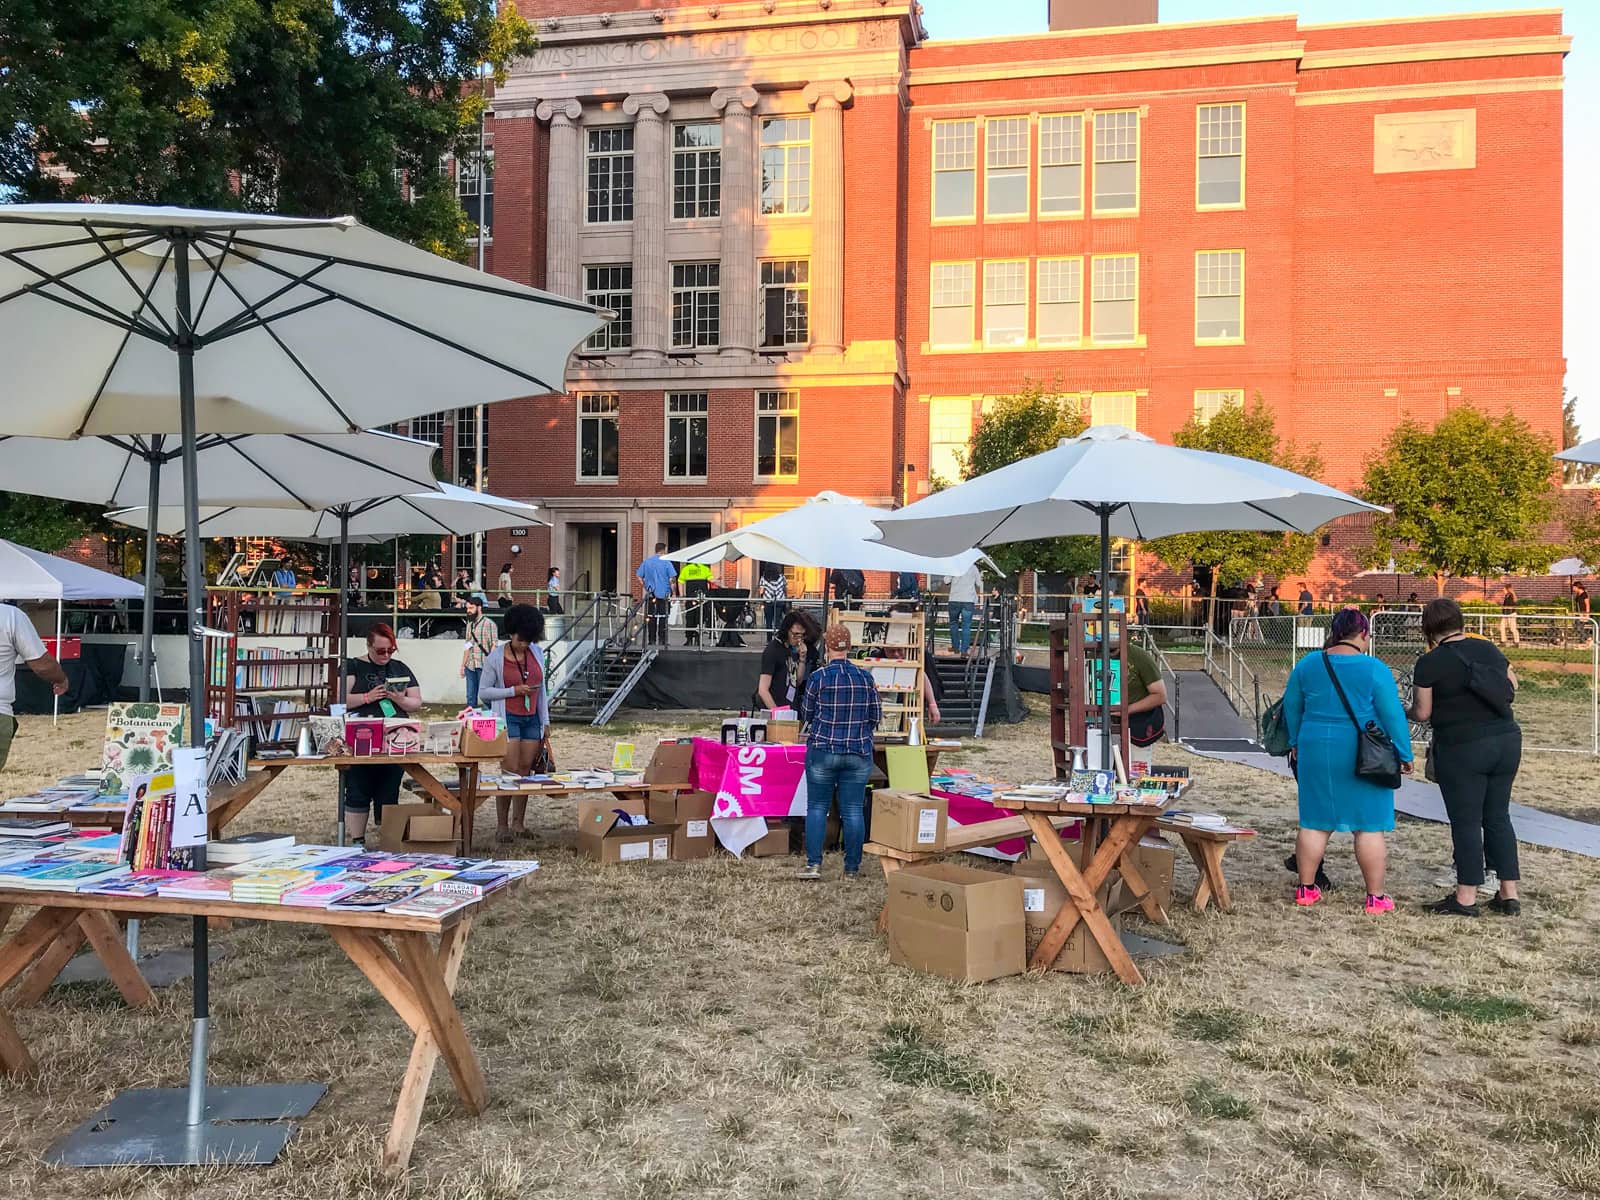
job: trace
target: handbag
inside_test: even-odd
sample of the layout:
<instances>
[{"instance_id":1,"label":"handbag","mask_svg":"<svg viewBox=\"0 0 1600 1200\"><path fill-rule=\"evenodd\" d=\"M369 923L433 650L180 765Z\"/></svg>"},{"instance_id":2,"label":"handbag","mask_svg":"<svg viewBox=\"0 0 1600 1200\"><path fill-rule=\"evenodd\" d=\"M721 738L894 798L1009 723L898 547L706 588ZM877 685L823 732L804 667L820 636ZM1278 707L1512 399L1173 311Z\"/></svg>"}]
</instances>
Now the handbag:
<instances>
[{"instance_id":1,"label":"handbag","mask_svg":"<svg viewBox=\"0 0 1600 1200\"><path fill-rule=\"evenodd\" d=\"M1497 716L1507 719L1512 717L1512 706L1515 696L1515 689L1511 682L1508 670L1502 670L1497 666L1475 660L1456 649L1454 653L1466 670L1466 689L1493 711ZM1448 642L1443 645L1458 646L1458 642Z\"/></svg>"},{"instance_id":2,"label":"handbag","mask_svg":"<svg viewBox=\"0 0 1600 1200\"><path fill-rule=\"evenodd\" d=\"M546 736L541 739L539 749L535 755L532 765L532 774L552 775L556 772L556 763L549 743L548 730Z\"/></svg>"},{"instance_id":3,"label":"handbag","mask_svg":"<svg viewBox=\"0 0 1600 1200\"><path fill-rule=\"evenodd\" d=\"M1357 729L1357 748L1355 770L1357 778L1391 790L1397 789L1401 782L1401 763L1398 750L1393 741L1376 721L1368 721L1364 728L1357 719L1333 668L1328 653L1323 650L1322 657L1325 667L1348 716Z\"/></svg>"},{"instance_id":4,"label":"handbag","mask_svg":"<svg viewBox=\"0 0 1600 1200\"><path fill-rule=\"evenodd\" d=\"M1270 757L1286 757L1290 750L1289 732L1284 714L1284 700L1280 697L1267 705L1260 718L1259 737L1264 750Z\"/></svg>"}]
</instances>

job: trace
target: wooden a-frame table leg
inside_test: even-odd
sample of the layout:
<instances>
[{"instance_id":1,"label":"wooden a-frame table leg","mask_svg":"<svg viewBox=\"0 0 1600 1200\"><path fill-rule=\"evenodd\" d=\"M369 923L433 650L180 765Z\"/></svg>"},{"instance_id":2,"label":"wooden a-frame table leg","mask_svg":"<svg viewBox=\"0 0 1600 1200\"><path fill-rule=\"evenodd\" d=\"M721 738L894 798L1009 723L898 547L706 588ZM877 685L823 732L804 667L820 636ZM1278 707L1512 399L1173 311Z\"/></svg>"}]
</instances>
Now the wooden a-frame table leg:
<instances>
[{"instance_id":1,"label":"wooden a-frame table leg","mask_svg":"<svg viewBox=\"0 0 1600 1200\"><path fill-rule=\"evenodd\" d=\"M75 923L75 910L40 908L0 950L0 990L24 973L46 954L67 929ZM0 1070L15 1075L35 1073L36 1066L8 1013L0 1009Z\"/></svg>"},{"instance_id":2,"label":"wooden a-frame table leg","mask_svg":"<svg viewBox=\"0 0 1600 1200\"><path fill-rule=\"evenodd\" d=\"M1199 843L1200 854L1203 864L1203 878L1207 882L1220 910L1227 913L1232 911L1231 896L1222 868L1222 859L1227 846L1226 842L1207 842Z\"/></svg>"},{"instance_id":3,"label":"wooden a-frame table leg","mask_svg":"<svg viewBox=\"0 0 1600 1200\"><path fill-rule=\"evenodd\" d=\"M1156 899L1133 858L1131 852L1136 840L1120 859L1118 868L1125 883L1137 899L1139 906L1148 920L1155 924L1164 925L1170 922L1165 910Z\"/></svg>"},{"instance_id":4,"label":"wooden a-frame table leg","mask_svg":"<svg viewBox=\"0 0 1600 1200\"><path fill-rule=\"evenodd\" d=\"M105 967L108 977L118 989L126 1003L133 1007L145 1007L155 1004L156 997L128 950L122 929L115 917L108 910L84 909L77 913L78 924Z\"/></svg>"},{"instance_id":5,"label":"wooden a-frame table leg","mask_svg":"<svg viewBox=\"0 0 1600 1200\"><path fill-rule=\"evenodd\" d=\"M17 990L11 1004L12 1009L34 1006L41 1001L54 982L85 941L85 934L80 924L75 923L62 931L58 937L38 959Z\"/></svg>"},{"instance_id":6,"label":"wooden a-frame table leg","mask_svg":"<svg viewBox=\"0 0 1600 1200\"><path fill-rule=\"evenodd\" d=\"M1029 809L1022 814L1069 895L1029 962L1030 969L1047 970L1052 966L1079 920L1083 921L1120 979L1133 986L1145 981L1094 895L1143 826L1141 821L1115 820L1085 871L1081 873L1059 841L1047 814Z\"/></svg>"},{"instance_id":7,"label":"wooden a-frame table leg","mask_svg":"<svg viewBox=\"0 0 1600 1200\"><path fill-rule=\"evenodd\" d=\"M1207 865L1198 843L1186 838L1182 841L1197 871L1197 880L1191 903L1194 912L1204 912L1212 897L1212 888Z\"/></svg>"}]
</instances>

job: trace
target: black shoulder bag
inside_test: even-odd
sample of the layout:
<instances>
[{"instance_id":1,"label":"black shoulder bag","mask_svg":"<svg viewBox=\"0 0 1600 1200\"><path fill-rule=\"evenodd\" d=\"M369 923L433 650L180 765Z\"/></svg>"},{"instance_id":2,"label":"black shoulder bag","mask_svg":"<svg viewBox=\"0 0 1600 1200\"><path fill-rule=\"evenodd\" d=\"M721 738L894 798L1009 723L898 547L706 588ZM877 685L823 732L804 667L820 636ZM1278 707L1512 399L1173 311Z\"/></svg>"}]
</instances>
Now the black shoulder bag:
<instances>
[{"instance_id":1,"label":"black shoulder bag","mask_svg":"<svg viewBox=\"0 0 1600 1200\"><path fill-rule=\"evenodd\" d=\"M1363 727L1357 719L1333 668L1328 653L1323 650L1322 655L1325 667L1348 716L1357 729L1357 750L1354 774L1359 778L1388 789L1397 789L1401 782L1401 763L1398 750L1391 738L1376 721L1370 721Z\"/></svg>"},{"instance_id":2,"label":"black shoulder bag","mask_svg":"<svg viewBox=\"0 0 1600 1200\"><path fill-rule=\"evenodd\" d=\"M1467 690L1503 719L1511 719L1515 690L1511 682L1508 669L1503 671L1495 665L1478 661L1455 649L1454 654L1465 668ZM1460 642L1448 642L1442 644L1454 647Z\"/></svg>"}]
</instances>

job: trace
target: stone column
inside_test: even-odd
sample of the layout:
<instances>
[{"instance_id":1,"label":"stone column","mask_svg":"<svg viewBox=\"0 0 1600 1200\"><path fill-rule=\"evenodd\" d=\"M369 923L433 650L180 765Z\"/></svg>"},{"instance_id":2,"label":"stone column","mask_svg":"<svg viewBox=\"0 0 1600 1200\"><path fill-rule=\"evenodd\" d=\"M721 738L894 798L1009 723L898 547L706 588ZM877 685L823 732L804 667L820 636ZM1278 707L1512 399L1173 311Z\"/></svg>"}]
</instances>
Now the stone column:
<instances>
[{"instance_id":1,"label":"stone column","mask_svg":"<svg viewBox=\"0 0 1600 1200\"><path fill-rule=\"evenodd\" d=\"M581 115L581 104L575 98L563 101L543 101L536 108L536 118L549 123L549 154L546 196L546 289L553 294L581 300L583 293L580 262L579 236L582 224L585 183L583 176L579 129L576 123Z\"/></svg>"},{"instance_id":2,"label":"stone column","mask_svg":"<svg viewBox=\"0 0 1600 1200\"><path fill-rule=\"evenodd\" d=\"M665 121L670 99L660 92L630 95L623 103L624 113L634 117L633 296L634 309L633 342L635 352L650 355L664 355L668 341L670 279L665 239L668 210L668 174Z\"/></svg>"},{"instance_id":3,"label":"stone column","mask_svg":"<svg viewBox=\"0 0 1600 1200\"><path fill-rule=\"evenodd\" d=\"M851 85L843 80L809 84L802 94L806 104L813 109L811 165L813 250L811 260L811 349L817 353L842 354L844 350L843 314L844 202L842 109L853 93Z\"/></svg>"},{"instance_id":4,"label":"stone column","mask_svg":"<svg viewBox=\"0 0 1600 1200\"><path fill-rule=\"evenodd\" d=\"M712 108L723 113L721 172L721 353L732 355L753 355L756 337L757 288L754 234L757 219L756 164L753 110L758 101L758 93L748 86L716 90L711 97Z\"/></svg>"}]
</instances>

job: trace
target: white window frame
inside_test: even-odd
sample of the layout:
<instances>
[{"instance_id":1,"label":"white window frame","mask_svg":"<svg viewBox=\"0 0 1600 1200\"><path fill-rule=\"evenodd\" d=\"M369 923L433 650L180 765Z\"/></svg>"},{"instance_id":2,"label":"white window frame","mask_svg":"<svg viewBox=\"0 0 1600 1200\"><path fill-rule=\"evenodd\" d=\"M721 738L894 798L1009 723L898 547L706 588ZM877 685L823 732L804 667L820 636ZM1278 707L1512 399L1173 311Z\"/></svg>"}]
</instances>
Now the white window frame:
<instances>
[{"instance_id":1,"label":"white window frame","mask_svg":"<svg viewBox=\"0 0 1600 1200\"><path fill-rule=\"evenodd\" d=\"M964 349L972 347L975 341L976 301L976 264L971 261L959 262L937 262L930 264L930 302L928 336L928 345L934 349ZM936 313L946 310L953 311L965 308L967 315L965 341L941 341L936 338Z\"/></svg>"},{"instance_id":2,"label":"white window frame","mask_svg":"<svg viewBox=\"0 0 1600 1200\"><path fill-rule=\"evenodd\" d=\"M995 259L983 263L983 338L985 347L1018 348L1026 346L1028 339L1030 282L1028 259ZM991 315L996 308L1006 309L1010 322L1002 326L998 325L997 316ZM991 297L992 292L1000 293L1002 302L996 303Z\"/></svg>"},{"instance_id":3,"label":"white window frame","mask_svg":"<svg viewBox=\"0 0 1600 1200\"><path fill-rule=\"evenodd\" d=\"M1243 249L1195 251L1195 290L1194 329L1196 345L1233 345L1245 342L1245 253ZM1236 322L1238 330L1236 334L1201 334L1201 301L1206 300L1224 300L1236 298L1237 310ZM1233 290L1235 269L1229 260L1236 260L1237 290Z\"/></svg>"},{"instance_id":4,"label":"white window frame","mask_svg":"<svg viewBox=\"0 0 1600 1200\"><path fill-rule=\"evenodd\" d=\"M633 125L606 124L584 127L584 200L583 223L587 226L611 226L632 223L636 195L635 140ZM607 169L608 192L611 198L603 216L591 216L596 207L593 199L594 163L601 159L612 160ZM626 148L595 149L593 138L606 135L621 133L626 141ZM620 171L626 175L625 199L619 200L616 176ZM624 209L626 215L616 215Z\"/></svg>"},{"instance_id":5,"label":"white window frame","mask_svg":"<svg viewBox=\"0 0 1600 1200\"><path fill-rule=\"evenodd\" d=\"M930 195L930 213L933 223L968 223L976 220L977 172L977 117L932 122L931 137L932 187ZM941 176L965 175L967 179L966 211L961 213L940 213L939 206Z\"/></svg>"},{"instance_id":6,"label":"white window frame","mask_svg":"<svg viewBox=\"0 0 1600 1200\"><path fill-rule=\"evenodd\" d=\"M1031 120L1027 115L985 118L985 152L984 208L986 221L1025 221L1031 216ZM998 211L993 206L994 183L997 178L1013 183L1020 183L1021 208Z\"/></svg>"},{"instance_id":7,"label":"white window frame","mask_svg":"<svg viewBox=\"0 0 1600 1200\"><path fill-rule=\"evenodd\" d=\"M721 306L720 261L707 261L678 262L672 263L671 302L669 317L670 349L680 352L720 347ZM687 340L681 340L679 330L679 302L689 304L689 335ZM712 336L705 338L703 329L708 310ZM687 283L679 282L683 271L695 272L694 277ZM713 282L703 282L708 276Z\"/></svg>"},{"instance_id":8,"label":"white window frame","mask_svg":"<svg viewBox=\"0 0 1600 1200\"><path fill-rule=\"evenodd\" d=\"M616 483L620 474L620 394L616 392L591 392L574 394L577 419L575 477L578 483ZM596 464L603 464L603 427L607 422L613 428L617 451L617 471L611 475L602 474L586 475L583 470L584 427L591 422L601 426Z\"/></svg>"},{"instance_id":9,"label":"white window frame","mask_svg":"<svg viewBox=\"0 0 1600 1200\"><path fill-rule=\"evenodd\" d=\"M1138 394L1133 391L1116 391L1092 394L1090 400L1089 424L1094 425L1114 424L1137 430Z\"/></svg>"},{"instance_id":10,"label":"white window frame","mask_svg":"<svg viewBox=\"0 0 1600 1200\"><path fill-rule=\"evenodd\" d=\"M1193 403L1192 414L1198 420L1204 422L1209 421L1230 404L1242 407L1244 402L1244 392L1242 388L1213 388L1211 389L1196 389L1193 394Z\"/></svg>"},{"instance_id":11,"label":"white window frame","mask_svg":"<svg viewBox=\"0 0 1600 1200\"><path fill-rule=\"evenodd\" d=\"M1081 256L1049 256L1039 258L1036 263L1035 314L1035 344L1041 347L1074 347L1083 344L1084 301L1083 296L1083 260ZM1071 332L1063 336L1047 335L1045 313L1047 307L1070 307L1077 309ZM1060 299L1062 293L1075 294L1076 299ZM1060 268L1060 278L1046 278L1059 274L1054 268Z\"/></svg>"},{"instance_id":12,"label":"white window frame","mask_svg":"<svg viewBox=\"0 0 1600 1200\"><path fill-rule=\"evenodd\" d=\"M705 220L720 218L721 213L722 171L722 124L716 121L686 121L675 123L672 128L671 191L672 219L676 221ZM716 130L716 145L680 147L677 143L680 131L700 128ZM680 187L689 187L691 194L689 205L694 211L680 212ZM686 167L689 173L687 183L681 179L681 167Z\"/></svg>"},{"instance_id":13,"label":"white window frame","mask_svg":"<svg viewBox=\"0 0 1600 1200\"><path fill-rule=\"evenodd\" d=\"M593 333L583 346L584 353L605 354L631 351L634 339L634 296L633 264L628 262L583 264L582 268L585 302L617 312L618 316ZM626 283L611 287L592 287L590 283L590 271L624 271ZM626 297L626 303L621 302L621 297Z\"/></svg>"},{"instance_id":14,"label":"white window frame","mask_svg":"<svg viewBox=\"0 0 1600 1200\"><path fill-rule=\"evenodd\" d=\"M709 393L704 391L669 391L664 394L663 407L663 483L668 484L693 484L706 482L709 474ZM675 421L685 425L684 464L686 468L693 465L692 430L695 418L704 421L704 445L705 471L699 474L674 474L671 452L672 427ZM675 402L682 406L675 409Z\"/></svg>"},{"instance_id":15,"label":"white window frame","mask_svg":"<svg viewBox=\"0 0 1600 1200\"><path fill-rule=\"evenodd\" d=\"M1140 311L1139 288L1140 261L1138 254L1104 254L1091 256L1090 278L1090 343L1096 345L1123 346L1137 346L1140 341L1139 327ZM1101 333L1097 319L1102 303L1122 304L1131 301L1133 308L1132 335L1128 336L1104 337ZM1131 278L1132 282L1131 295L1102 295L1103 291L1123 292L1126 281L1126 271L1118 270L1118 279L1102 278L1102 264L1108 266L1113 263L1124 265L1132 263Z\"/></svg>"},{"instance_id":16,"label":"white window frame","mask_svg":"<svg viewBox=\"0 0 1600 1200\"><path fill-rule=\"evenodd\" d=\"M758 482L796 481L799 476L799 432L801 411L800 392L794 389L762 389L755 392L753 479ZM774 473L766 474L761 471L761 434L763 422L770 422L774 428ZM791 473L782 471L782 432L786 422L792 423L794 438L794 469Z\"/></svg>"},{"instance_id":17,"label":"white window frame","mask_svg":"<svg viewBox=\"0 0 1600 1200\"><path fill-rule=\"evenodd\" d=\"M1118 109L1095 112L1093 118L1094 178L1093 215L1133 215L1140 211L1140 197L1142 117L1139 109ZM1102 166L1132 163L1133 191L1131 205L1102 205L1101 200L1100 179ZM1120 134L1131 125L1131 139ZM1110 131L1114 125L1119 132L1114 134Z\"/></svg>"},{"instance_id":18,"label":"white window frame","mask_svg":"<svg viewBox=\"0 0 1600 1200\"><path fill-rule=\"evenodd\" d=\"M444 441L445 417L443 412L436 412L413 417L409 423L409 436L414 439L432 443L442 449Z\"/></svg>"},{"instance_id":19,"label":"white window frame","mask_svg":"<svg viewBox=\"0 0 1600 1200\"><path fill-rule=\"evenodd\" d=\"M810 260L806 258L761 259L758 263L758 350L772 352L809 347L811 337L810 314L810 293L811 283L809 275ZM774 287L781 287L785 291L784 314L784 341L780 343L766 344L766 328L767 292ZM789 302L791 294L804 297L805 335L804 340L790 340ZM764 277L768 268L792 264L803 267L806 278L802 281L767 282Z\"/></svg>"},{"instance_id":20,"label":"white window frame","mask_svg":"<svg viewBox=\"0 0 1600 1200\"><path fill-rule=\"evenodd\" d=\"M1041 219L1082 218L1085 208L1084 113L1054 113L1041 116L1039 124L1039 187L1038 212ZM1074 208L1049 208L1050 200L1046 188L1047 172L1075 170L1077 182L1077 202Z\"/></svg>"},{"instance_id":21,"label":"white window frame","mask_svg":"<svg viewBox=\"0 0 1600 1200\"><path fill-rule=\"evenodd\" d=\"M942 464L936 464L935 458L945 452L940 449L959 446L961 453L969 453L973 428L973 397L969 396L930 397L929 402L927 479L931 480ZM959 442L949 437L936 437L946 422L953 429L959 420L964 431ZM948 478L946 482L959 483L959 468L955 476Z\"/></svg>"},{"instance_id":22,"label":"white window frame","mask_svg":"<svg viewBox=\"0 0 1600 1200\"><path fill-rule=\"evenodd\" d=\"M493 243L494 149L490 146L485 148L483 158L486 169L483 192L480 200L476 185L478 152L474 150L467 155L455 158L456 192L458 202L471 221L471 214L467 207L467 201L480 201L482 209L486 209L488 217L486 242ZM474 232L467 240L475 242L480 235L477 231L484 227L480 210L480 221L472 223Z\"/></svg>"},{"instance_id":23,"label":"white window frame","mask_svg":"<svg viewBox=\"0 0 1600 1200\"><path fill-rule=\"evenodd\" d=\"M1203 211L1244 209L1246 203L1245 184L1246 138L1246 106L1243 101L1214 104L1202 104L1196 106L1196 210ZM1205 161L1237 159L1238 197L1235 201L1207 202L1201 198L1201 166ZM1232 115L1222 116L1228 110L1237 110L1237 131L1233 128Z\"/></svg>"},{"instance_id":24,"label":"white window frame","mask_svg":"<svg viewBox=\"0 0 1600 1200\"><path fill-rule=\"evenodd\" d=\"M802 217L809 216L812 210L812 119L806 115L777 114L760 118L758 133L758 208L762 218ZM769 151L780 151L782 200L779 206L769 208L767 200ZM767 139L767 129L780 122L786 123L783 137L770 143ZM803 204L800 199L796 178L800 167L804 167ZM803 138L795 136L794 126L802 126L806 132Z\"/></svg>"}]
</instances>

